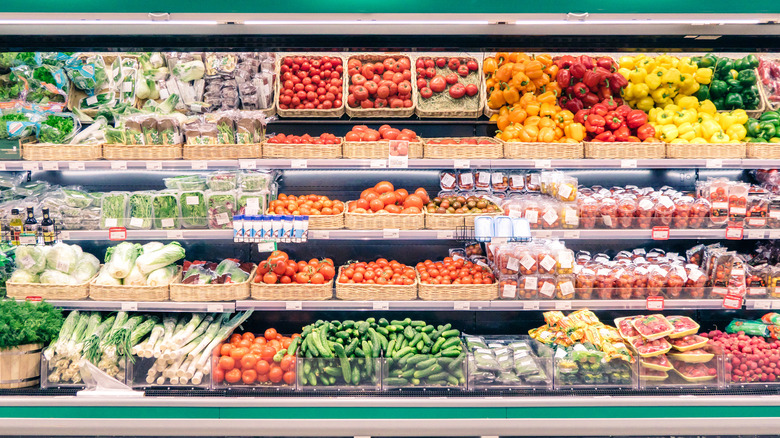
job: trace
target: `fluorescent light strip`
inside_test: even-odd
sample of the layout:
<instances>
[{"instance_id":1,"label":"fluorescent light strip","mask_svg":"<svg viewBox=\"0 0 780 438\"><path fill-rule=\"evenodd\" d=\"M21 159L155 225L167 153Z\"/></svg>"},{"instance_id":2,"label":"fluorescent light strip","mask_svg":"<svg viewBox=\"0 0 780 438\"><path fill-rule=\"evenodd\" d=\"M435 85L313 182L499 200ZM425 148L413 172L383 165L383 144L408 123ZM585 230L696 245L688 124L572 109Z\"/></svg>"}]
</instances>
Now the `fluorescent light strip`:
<instances>
[{"instance_id":1,"label":"fluorescent light strip","mask_svg":"<svg viewBox=\"0 0 780 438\"><path fill-rule=\"evenodd\" d=\"M475 20L427 21L420 20L416 21L412 20L373 20L369 21L351 20L350 21L344 20L250 20L242 22L247 25L487 25L491 23L487 20L479 21Z\"/></svg>"},{"instance_id":2,"label":"fluorescent light strip","mask_svg":"<svg viewBox=\"0 0 780 438\"><path fill-rule=\"evenodd\" d=\"M715 19L707 20L655 20L651 19L641 20L589 20L574 20L570 21L560 20L551 21L539 20L522 20L514 22L515 25L634 25L638 24L653 25L707 25L750 24L760 24L761 20L735 20L727 19L719 20Z\"/></svg>"},{"instance_id":3,"label":"fluorescent light strip","mask_svg":"<svg viewBox=\"0 0 780 438\"><path fill-rule=\"evenodd\" d=\"M138 20L0 20L0 24L7 25L217 25L218 21L204 21L188 20L166 21Z\"/></svg>"}]
</instances>

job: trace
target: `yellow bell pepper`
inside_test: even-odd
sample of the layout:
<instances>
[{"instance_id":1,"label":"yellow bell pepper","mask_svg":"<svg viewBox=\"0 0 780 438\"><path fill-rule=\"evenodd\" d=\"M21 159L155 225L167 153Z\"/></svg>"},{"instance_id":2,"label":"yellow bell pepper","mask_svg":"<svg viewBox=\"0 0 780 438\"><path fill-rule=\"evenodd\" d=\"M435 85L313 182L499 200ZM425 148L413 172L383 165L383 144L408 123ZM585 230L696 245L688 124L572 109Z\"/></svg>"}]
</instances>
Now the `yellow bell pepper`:
<instances>
[{"instance_id":1,"label":"yellow bell pepper","mask_svg":"<svg viewBox=\"0 0 780 438\"><path fill-rule=\"evenodd\" d=\"M696 133L693 126L690 122L686 122L677 126L678 134L678 138L683 139L687 141L691 140L696 137Z\"/></svg>"},{"instance_id":2,"label":"yellow bell pepper","mask_svg":"<svg viewBox=\"0 0 780 438\"><path fill-rule=\"evenodd\" d=\"M700 137L697 137L689 141L689 143L694 144L705 144L709 142L705 139Z\"/></svg>"},{"instance_id":3,"label":"yellow bell pepper","mask_svg":"<svg viewBox=\"0 0 780 438\"><path fill-rule=\"evenodd\" d=\"M654 106L654 101L649 95L638 100L637 105L636 103L636 108L646 112L651 110Z\"/></svg>"},{"instance_id":4,"label":"yellow bell pepper","mask_svg":"<svg viewBox=\"0 0 780 438\"><path fill-rule=\"evenodd\" d=\"M718 113L715 118L717 122L723 130L727 130L731 126L736 123L736 118L729 113Z\"/></svg>"},{"instance_id":5,"label":"yellow bell pepper","mask_svg":"<svg viewBox=\"0 0 780 438\"><path fill-rule=\"evenodd\" d=\"M676 98L675 101L680 108L685 109L697 110L699 106L699 102L697 98L692 96L684 96L678 95L679 99Z\"/></svg>"},{"instance_id":6,"label":"yellow bell pepper","mask_svg":"<svg viewBox=\"0 0 780 438\"><path fill-rule=\"evenodd\" d=\"M717 110L714 104L711 100L708 99L701 102L700 101L699 110L700 114L702 112L714 115L716 114Z\"/></svg>"},{"instance_id":7,"label":"yellow bell pepper","mask_svg":"<svg viewBox=\"0 0 780 438\"><path fill-rule=\"evenodd\" d=\"M673 139L670 143L675 144L685 144L689 143L689 141L688 139L676 138L677 139Z\"/></svg>"},{"instance_id":8,"label":"yellow bell pepper","mask_svg":"<svg viewBox=\"0 0 780 438\"><path fill-rule=\"evenodd\" d=\"M622 67L618 69L618 73L620 74L627 80L629 79L630 73L631 70L627 68L622 68Z\"/></svg>"},{"instance_id":9,"label":"yellow bell pepper","mask_svg":"<svg viewBox=\"0 0 780 438\"><path fill-rule=\"evenodd\" d=\"M697 70L697 64L693 63L690 57L684 57L680 59L677 67L681 73L686 74L694 74Z\"/></svg>"},{"instance_id":10,"label":"yellow bell pepper","mask_svg":"<svg viewBox=\"0 0 780 438\"><path fill-rule=\"evenodd\" d=\"M564 131L567 138L572 139L578 142L583 140L585 137L585 129L583 125L579 123L573 122L575 123L570 123L565 126Z\"/></svg>"},{"instance_id":11,"label":"yellow bell pepper","mask_svg":"<svg viewBox=\"0 0 780 438\"><path fill-rule=\"evenodd\" d=\"M539 115L543 117L552 117L558 112L559 108L557 105L546 102L541 105L541 107Z\"/></svg>"},{"instance_id":12,"label":"yellow bell pepper","mask_svg":"<svg viewBox=\"0 0 780 438\"><path fill-rule=\"evenodd\" d=\"M728 143L731 141L728 135L727 136L724 132L720 131L721 132L715 132L709 140L710 143Z\"/></svg>"},{"instance_id":13,"label":"yellow bell pepper","mask_svg":"<svg viewBox=\"0 0 780 438\"><path fill-rule=\"evenodd\" d=\"M745 110L743 109L734 109L736 110L732 110L730 114L733 116L736 124L744 125L748 120L748 116Z\"/></svg>"},{"instance_id":14,"label":"yellow bell pepper","mask_svg":"<svg viewBox=\"0 0 780 438\"><path fill-rule=\"evenodd\" d=\"M657 87L651 94L651 96L656 103L661 103L667 100L671 99L671 95L667 92L669 91L664 87Z\"/></svg>"},{"instance_id":15,"label":"yellow bell pepper","mask_svg":"<svg viewBox=\"0 0 780 438\"><path fill-rule=\"evenodd\" d=\"M644 69L648 72L652 71L657 65L657 62L653 59L648 57L644 57L644 58L636 62L635 63L635 67L643 68Z\"/></svg>"},{"instance_id":16,"label":"yellow bell pepper","mask_svg":"<svg viewBox=\"0 0 780 438\"><path fill-rule=\"evenodd\" d=\"M655 69L648 73L645 79L645 83L648 85L651 90L655 90L660 87L662 82L662 78L666 70L660 67L656 67Z\"/></svg>"},{"instance_id":17,"label":"yellow bell pepper","mask_svg":"<svg viewBox=\"0 0 780 438\"><path fill-rule=\"evenodd\" d=\"M544 127L539 130L538 137L538 141L546 143L552 143L555 139L555 132L553 128L549 127Z\"/></svg>"},{"instance_id":18,"label":"yellow bell pepper","mask_svg":"<svg viewBox=\"0 0 780 438\"><path fill-rule=\"evenodd\" d=\"M730 75L732 79L737 79L738 77L738 71L734 69L730 69L728 75L729 73L729 77Z\"/></svg>"},{"instance_id":19,"label":"yellow bell pepper","mask_svg":"<svg viewBox=\"0 0 780 438\"><path fill-rule=\"evenodd\" d=\"M697 114L691 110L683 109L674 113L674 123L679 126L684 123L694 123L697 119Z\"/></svg>"},{"instance_id":20,"label":"yellow bell pepper","mask_svg":"<svg viewBox=\"0 0 780 438\"><path fill-rule=\"evenodd\" d=\"M622 91L621 95L624 100L630 100L634 99L635 95L634 94L634 89L636 85L630 82L626 86Z\"/></svg>"},{"instance_id":21,"label":"yellow bell pepper","mask_svg":"<svg viewBox=\"0 0 780 438\"><path fill-rule=\"evenodd\" d=\"M510 108L507 106L502 106L499 110L499 115L508 115L510 111Z\"/></svg>"},{"instance_id":22,"label":"yellow bell pepper","mask_svg":"<svg viewBox=\"0 0 780 438\"><path fill-rule=\"evenodd\" d=\"M624 68L630 70L634 68L635 64L635 58L631 56L621 56L618 61L620 68Z\"/></svg>"},{"instance_id":23,"label":"yellow bell pepper","mask_svg":"<svg viewBox=\"0 0 780 438\"><path fill-rule=\"evenodd\" d=\"M740 141L745 138L747 134L745 126L742 124L732 124L724 133L733 141Z\"/></svg>"},{"instance_id":24,"label":"yellow bell pepper","mask_svg":"<svg viewBox=\"0 0 780 438\"><path fill-rule=\"evenodd\" d=\"M713 70L710 68L698 68L694 74L694 80L700 84L707 85L711 83L713 75Z\"/></svg>"},{"instance_id":25,"label":"yellow bell pepper","mask_svg":"<svg viewBox=\"0 0 780 438\"><path fill-rule=\"evenodd\" d=\"M629 76L629 80L634 83L637 84L642 83L644 82L647 75L647 71L643 68L635 68L630 72Z\"/></svg>"},{"instance_id":26,"label":"yellow bell pepper","mask_svg":"<svg viewBox=\"0 0 780 438\"><path fill-rule=\"evenodd\" d=\"M667 124L660 127L660 137L659 137L662 141L669 142L673 140L678 137L678 131L677 126L671 124Z\"/></svg>"},{"instance_id":27,"label":"yellow bell pepper","mask_svg":"<svg viewBox=\"0 0 780 438\"><path fill-rule=\"evenodd\" d=\"M662 82L669 84L677 85L681 84L683 79L680 71L676 68L671 68L665 72L662 78Z\"/></svg>"},{"instance_id":28,"label":"yellow bell pepper","mask_svg":"<svg viewBox=\"0 0 780 438\"><path fill-rule=\"evenodd\" d=\"M697 93L699 90L701 86L698 82L692 81L690 81L690 84L686 85L682 85L680 89L680 93L686 95L691 96Z\"/></svg>"},{"instance_id":29,"label":"yellow bell pepper","mask_svg":"<svg viewBox=\"0 0 780 438\"><path fill-rule=\"evenodd\" d=\"M503 92L499 89L495 89L490 95L487 103L490 109L498 109L502 107L506 102L503 96Z\"/></svg>"},{"instance_id":30,"label":"yellow bell pepper","mask_svg":"<svg viewBox=\"0 0 780 438\"><path fill-rule=\"evenodd\" d=\"M657 116L656 121L659 125L663 125L674 124L674 112L666 110L662 110Z\"/></svg>"},{"instance_id":31,"label":"yellow bell pepper","mask_svg":"<svg viewBox=\"0 0 780 438\"><path fill-rule=\"evenodd\" d=\"M701 137L702 128L700 122L697 122L692 124L693 130L696 138L697 137Z\"/></svg>"},{"instance_id":32,"label":"yellow bell pepper","mask_svg":"<svg viewBox=\"0 0 780 438\"><path fill-rule=\"evenodd\" d=\"M494 114L490 117L489 121L493 122L497 121L497 120L499 116L498 114Z\"/></svg>"},{"instance_id":33,"label":"yellow bell pepper","mask_svg":"<svg viewBox=\"0 0 780 438\"><path fill-rule=\"evenodd\" d=\"M648 113L648 120L651 122L657 122L658 116L663 110L660 108L652 108Z\"/></svg>"},{"instance_id":34,"label":"yellow bell pepper","mask_svg":"<svg viewBox=\"0 0 780 438\"><path fill-rule=\"evenodd\" d=\"M572 123L574 115L571 111L567 110L563 110L554 115L554 119L558 127L563 128Z\"/></svg>"},{"instance_id":35,"label":"yellow bell pepper","mask_svg":"<svg viewBox=\"0 0 780 438\"><path fill-rule=\"evenodd\" d=\"M495 72L497 68L497 62L495 58L491 57L490 58L486 58L483 63L483 72L487 74L490 74Z\"/></svg>"},{"instance_id":36,"label":"yellow bell pepper","mask_svg":"<svg viewBox=\"0 0 780 438\"><path fill-rule=\"evenodd\" d=\"M667 55L661 55L656 58L657 65L664 67L669 68L673 67L673 61L671 56Z\"/></svg>"},{"instance_id":37,"label":"yellow bell pepper","mask_svg":"<svg viewBox=\"0 0 780 438\"><path fill-rule=\"evenodd\" d=\"M711 114L702 112L698 112L698 120L700 123L705 121L708 120L715 121L715 116Z\"/></svg>"},{"instance_id":38,"label":"yellow bell pepper","mask_svg":"<svg viewBox=\"0 0 780 438\"><path fill-rule=\"evenodd\" d=\"M701 137L706 139L710 139L714 134L722 131L721 127L716 121L712 120L706 120L701 123Z\"/></svg>"},{"instance_id":39,"label":"yellow bell pepper","mask_svg":"<svg viewBox=\"0 0 780 438\"><path fill-rule=\"evenodd\" d=\"M682 108L675 104L668 104L661 107L666 111L676 112L680 110Z\"/></svg>"},{"instance_id":40,"label":"yellow bell pepper","mask_svg":"<svg viewBox=\"0 0 780 438\"><path fill-rule=\"evenodd\" d=\"M633 92L633 97L638 100L648 96L650 92L649 86L645 83L638 83L634 85Z\"/></svg>"}]
</instances>

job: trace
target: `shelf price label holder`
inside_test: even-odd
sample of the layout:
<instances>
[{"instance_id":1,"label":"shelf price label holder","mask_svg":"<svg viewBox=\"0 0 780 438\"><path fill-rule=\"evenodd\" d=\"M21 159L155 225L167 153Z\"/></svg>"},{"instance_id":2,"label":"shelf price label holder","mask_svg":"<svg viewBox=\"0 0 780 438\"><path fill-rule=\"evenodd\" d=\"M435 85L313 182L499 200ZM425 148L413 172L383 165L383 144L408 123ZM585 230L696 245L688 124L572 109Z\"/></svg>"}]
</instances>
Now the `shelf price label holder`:
<instances>
[{"instance_id":1,"label":"shelf price label holder","mask_svg":"<svg viewBox=\"0 0 780 438\"><path fill-rule=\"evenodd\" d=\"M646 300L646 309L650 311L660 311L664 310L665 304L663 296L649 296Z\"/></svg>"},{"instance_id":2,"label":"shelf price label holder","mask_svg":"<svg viewBox=\"0 0 780 438\"><path fill-rule=\"evenodd\" d=\"M111 227L108 231L108 236L109 240L114 241L123 241L127 239L127 231L125 227Z\"/></svg>"},{"instance_id":3,"label":"shelf price label holder","mask_svg":"<svg viewBox=\"0 0 780 438\"><path fill-rule=\"evenodd\" d=\"M743 296L729 293L723 298L722 307L728 309L741 309L743 304L744 298Z\"/></svg>"},{"instance_id":4,"label":"shelf price label holder","mask_svg":"<svg viewBox=\"0 0 780 438\"><path fill-rule=\"evenodd\" d=\"M670 228L667 226L657 226L652 228L651 236L653 240L669 240L670 232Z\"/></svg>"}]
</instances>

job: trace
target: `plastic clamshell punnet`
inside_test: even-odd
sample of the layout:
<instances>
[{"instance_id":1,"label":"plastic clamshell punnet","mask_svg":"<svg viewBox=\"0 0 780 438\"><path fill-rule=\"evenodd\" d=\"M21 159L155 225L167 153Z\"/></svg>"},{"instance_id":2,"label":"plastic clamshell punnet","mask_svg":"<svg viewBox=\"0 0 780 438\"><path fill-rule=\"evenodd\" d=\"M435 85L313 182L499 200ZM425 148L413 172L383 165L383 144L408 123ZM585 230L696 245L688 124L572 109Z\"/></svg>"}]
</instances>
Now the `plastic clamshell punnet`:
<instances>
[{"instance_id":1,"label":"plastic clamshell punnet","mask_svg":"<svg viewBox=\"0 0 780 438\"><path fill-rule=\"evenodd\" d=\"M40 384L42 389L53 388L84 388L86 385L82 378L79 365L80 357L74 358L55 353L50 361L46 358L44 354L41 354ZM103 370L110 375L114 376L119 382L126 383L127 371L127 364L125 358L119 358L115 364L116 368L107 369Z\"/></svg>"},{"instance_id":2,"label":"plastic clamshell punnet","mask_svg":"<svg viewBox=\"0 0 780 438\"><path fill-rule=\"evenodd\" d=\"M641 367L653 370L662 371L669 371L673 369L671 363L666 356L665 354L649 357L640 357L639 359Z\"/></svg>"},{"instance_id":3,"label":"plastic clamshell punnet","mask_svg":"<svg viewBox=\"0 0 780 438\"><path fill-rule=\"evenodd\" d=\"M666 320L664 316L660 314L653 314L632 320L632 324L636 330L641 336L650 341L662 338L670 334L674 331L674 326Z\"/></svg>"},{"instance_id":4,"label":"plastic clamshell punnet","mask_svg":"<svg viewBox=\"0 0 780 438\"><path fill-rule=\"evenodd\" d=\"M707 344L708 340L709 339L702 336L694 335L688 335L682 338L672 339L670 342L675 350L681 352L685 352L702 348Z\"/></svg>"},{"instance_id":5,"label":"plastic clamshell punnet","mask_svg":"<svg viewBox=\"0 0 780 438\"><path fill-rule=\"evenodd\" d=\"M475 218L475 240L482 242L490 241L493 236L493 217L487 216L479 216Z\"/></svg>"},{"instance_id":6,"label":"plastic clamshell punnet","mask_svg":"<svg viewBox=\"0 0 780 438\"><path fill-rule=\"evenodd\" d=\"M594 354L599 352L593 351L588 353L576 354L569 353L564 357L555 357L554 362L554 386L555 390L568 389L613 389L620 388L633 389L637 387L638 365L636 361L632 363L620 359L606 360L603 354Z\"/></svg>"}]
</instances>

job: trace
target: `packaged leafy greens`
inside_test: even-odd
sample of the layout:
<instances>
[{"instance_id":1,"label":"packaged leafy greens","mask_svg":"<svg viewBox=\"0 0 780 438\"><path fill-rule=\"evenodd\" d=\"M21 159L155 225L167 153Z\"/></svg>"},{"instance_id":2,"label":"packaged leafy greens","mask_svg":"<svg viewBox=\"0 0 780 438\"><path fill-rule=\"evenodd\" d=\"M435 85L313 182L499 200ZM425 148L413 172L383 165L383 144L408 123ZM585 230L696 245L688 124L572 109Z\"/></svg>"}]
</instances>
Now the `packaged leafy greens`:
<instances>
[{"instance_id":1,"label":"packaged leafy greens","mask_svg":"<svg viewBox=\"0 0 780 438\"><path fill-rule=\"evenodd\" d=\"M73 138L80 127L80 122L70 113L60 113L56 114L49 114L40 124L37 135L38 141L42 143L57 144L67 144Z\"/></svg>"},{"instance_id":2,"label":"packaged leafy greens","mask_svg":"<svg viewBox=\"0 0 780 438\"><path fill-rule=\"evenodd\" d=\"M268 203L269 193L267 192L247 192L241 191L238 196L238 206L236 214L247 215L255 215L262 214L266 211Z\"/></svg>"},{"instance_id":3,"label":"packaged leafy greens","mask_svg":"<svg viewBox=\"0 0 780 438\"><path fill-rule=\"evenodd\" d=\"M208 188L213 191L224 191L235 190L237 187L237 173L233 171L222 171L220 172L214 172L208 175L207 182Z\"/></svg>"},{"instance_id":4,"label":"packaged leafy greens","mask_svg":"<svg viewBox=\"0 0 780 438\"><path fill-rule=\"evenodd\" d=\"M199 175L184 175L176 177L164 178L163 182L168 189L201 191L206 189L205 178Z\"/></svg>"},{"instance_id":5,"label":"packaged leafy greens","mask_svg":"<svg viewBox=\"0 0 780 438\"><path fill-rule=\"evenodd\" d=\"M175 192L165 192L155 195L153 203L154 223L156 229L176 229L180 228L179 219L180 215L179 210L178 198Z\"/></svg>"},{"instance_id":6,"label":"packaged leafy greens","mask_svg":"<svg viewBox=\"0 0 780 438\"><path fill-rule=\"evenodd\" d=\"M114 227L122 227L126 226L126 215L128 194L124 192L107 192L109 193L104 193L101 202L101 215L100 228L104 229Z\"/></svg>"},{"instance_id":7,"label":"packaged leafy greens","mask_svg":"<svg viewBox=\"0 0 780 438\"><path fill-rule=\"evenodd\" d=\"M26 197L32 196L36 196L40 195L49 189L50 185L48 182L42 181L29 181L21 184L13 188L14 192L19 196Z\"/></svg>"},{"instance_id":8,"label":"packaged leafy greens","mask_svg":"<svg viewBox=\"0 0 780 438\"><path fill-rule=\"evenodd\" d=\"M139 229L146 230L151 229L153 217L153 204L154 194L149 192L134 192L129 196L128 203L128 220L127 229Z\"/></svg>"},{"instance_id":9,"label":"packaged leafy greens","mask_svg":"<svg viewBox=\"0 0 780 438\"><path fill-rule=\"evenodd\" d=\"M207 208L204 194L202 191L195 190L191 191L182 191L179 197L179 201L181 212L181 219L182 227L190 229L195 228L204 228L208 225Z\"/></svg>"},{"instance_id":10,"label":"packaged leafy greens","mask_svg":"<svg viewBox=\"0 0 780 438\"><path fill-rule=\"evenodd\" d=\"M76 208L85 208L90 206L93 202L93 197L83 190L79 187L67 187L62 190L65 198L65 203L69 206Z\"/></svg>"},{"instance_id":11,"label":"packaged leafy greens","mask_svg":"<svg viewBox=\"0 0 780 438\"><path fill-rule=\"evenodd\" d=\"M96 54L87 56L75 56L66 63L66 70L71 80L76 87L84 91L89 95L93 95L103 90L109 84L109 80L103 56Z\"/></svg>"},{"instance_id":12,"label":"packaged leafy greens","mask_svg":"<svg viewBox=\"0 0 780 438\"><path fill-rule=\"evenodd\" d=\"M228 229L232 228L232 224L233 216L236 211L236 197L234 192L228 192L206 191L206 198L208 209L208 225L210 229Z\"/></svg>"}]
</instances>

